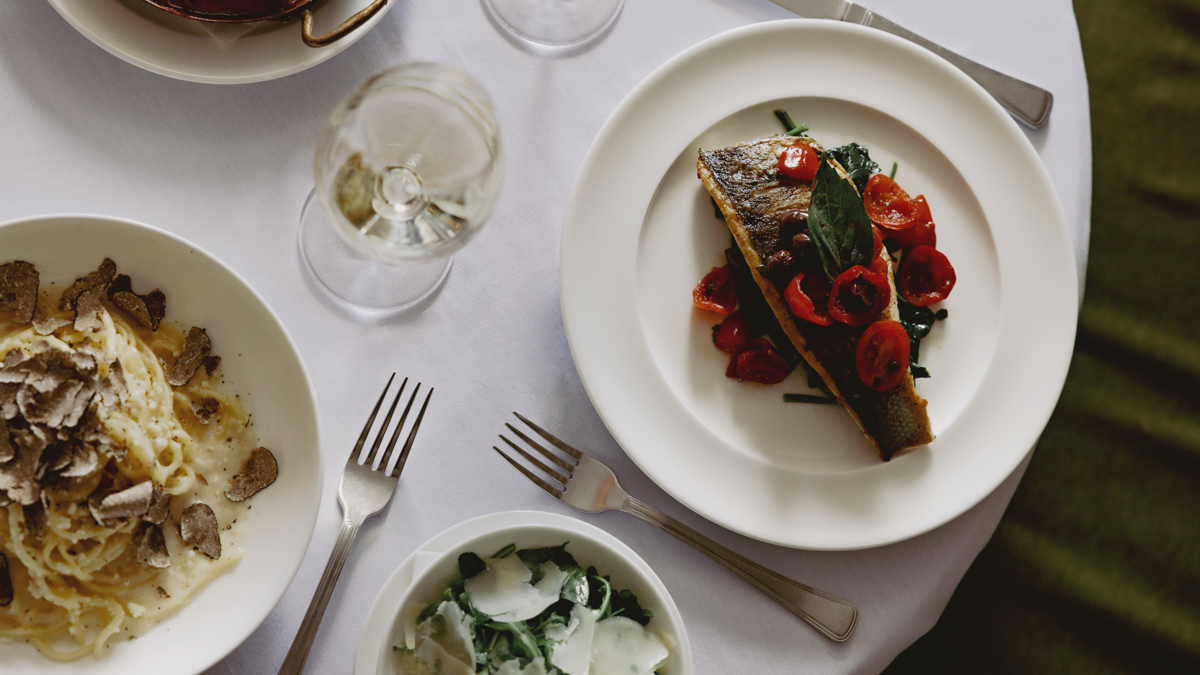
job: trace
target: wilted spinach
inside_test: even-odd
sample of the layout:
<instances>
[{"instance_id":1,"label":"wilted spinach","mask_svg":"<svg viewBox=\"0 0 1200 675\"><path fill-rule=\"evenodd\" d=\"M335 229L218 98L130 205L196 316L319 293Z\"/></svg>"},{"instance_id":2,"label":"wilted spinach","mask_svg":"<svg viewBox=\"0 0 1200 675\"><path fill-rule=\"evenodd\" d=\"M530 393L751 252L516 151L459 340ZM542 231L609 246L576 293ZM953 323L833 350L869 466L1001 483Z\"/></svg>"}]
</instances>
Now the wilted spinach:
<instances>
[{"instance_id":1,"label":"wilted spinach","mask_svg":"<svg viewBox=\"0 0 1200 675\"><path fill-rule=\"evenodd\" d=\"M880 170L879 165L870 158L867 149L854 142L846 145L831 149L829 153L843 168L847 173L859 192L862 193L869 178Z\"/></svg>"}]
</instances>

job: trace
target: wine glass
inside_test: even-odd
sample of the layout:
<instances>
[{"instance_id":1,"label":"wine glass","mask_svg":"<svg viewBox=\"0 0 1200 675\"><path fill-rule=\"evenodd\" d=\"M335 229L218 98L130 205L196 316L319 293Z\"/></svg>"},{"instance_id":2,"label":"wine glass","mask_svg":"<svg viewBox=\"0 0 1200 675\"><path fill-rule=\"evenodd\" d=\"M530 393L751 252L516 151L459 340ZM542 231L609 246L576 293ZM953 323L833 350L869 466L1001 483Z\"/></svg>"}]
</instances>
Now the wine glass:
<instances>
[{"instance_id":1,"label":"wine glass","mask_svg":"<svg viewBox=\"0 0 1200 675\"><path fill-rule=\"evenodd\" d=\"M601 37L615 21L623 6L625 0L481 0L494 22L521 46L534 53L545 56L556 56L579 50Z\"/></svg>"},{"instance_id":2,"label":"wine glass","mask_svg":"<svg viewBox=\"0 0 1200 675\"><path fill-rule=\"evenodd\" d=\"M480 86L458 68L442 64L415 62L402 64L372 76L337 105L321 132L314 161L315 188L305 203L301 217L299 241L301 256L316 283L338 304L358 314L374 316L393 314L421 303L439 287L449 273L452 253L466 244L491 214L503 179L504 159L492 103Z\"/></svg>"}]
</instances>

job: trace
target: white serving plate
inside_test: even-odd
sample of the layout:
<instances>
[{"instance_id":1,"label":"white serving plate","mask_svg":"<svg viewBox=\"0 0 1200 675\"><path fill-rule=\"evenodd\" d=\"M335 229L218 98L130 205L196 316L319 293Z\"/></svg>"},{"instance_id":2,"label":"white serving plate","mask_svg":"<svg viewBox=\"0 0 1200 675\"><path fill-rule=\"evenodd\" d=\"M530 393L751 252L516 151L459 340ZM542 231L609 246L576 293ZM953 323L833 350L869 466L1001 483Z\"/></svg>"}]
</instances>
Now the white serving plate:
<instances>
[{"instance_id":1,"label":"white serving plate","mask_svg":"<svg viewBox=\"0 0 1200 675\"><path fill-rule=\"evenodd\" d=\"M795 20L759 24L724 33L686 50L654 71L617 107L593 142L574 184L563 229L560 272L563 313L568 340L585 388L609 430L639 466L667 492L703 516L742 534L785 546L826 550L866 548L913 537L949 521L983 499L1011 473L1035 443L1058 399L1072 352L1077 311L1075 265L1064 216L1046 171L1023 133L987 93L953 66L922 48L879 31L839 22ZM808 391L802 369L774 388L725 379L726 356L711 345L710 329L721 317L693 308L690 290L711 268L720 265L730 238L695 173L697 148L715 148L781 132L774 108L784 108L827 148L854 141L866 146L885 172L898 161L897 181L912 195L926 194L938 226L938 246L955 265L959 281L945 306L950 314L922 344L921 361L934 376L916 383L927 400L936 442L886 463L880 461L843 408L782 403L782 392Z\"/></svg>"},{"instance_id":2,"label":"white serving plate","mask_svg":"<svg viewBox=\"0 0 1200 675\"><path fill-rule=\"evenodd\" d=\"M469 550L483 556L512 542L519 548L554 546L570 541L567 548L582 566L594 565L602 575L610 575L614 589L631 589L644 607L650 608L656 613L649 626L673 637L676 641L667 664L660 672L664 675L691 675L694 671L692 655L682 616L663 583L645 561L626 545L608 533L580 520L557 514L534 511L511 511L486 515L452 526L422 545L401 563L384 585L369 611L355 654L354 675L392 675L396 672L393 645L403 642L402 608L414 600L433 602L457 574L457 556Z\"/></svg>"},{"instance_id":3,"label":"white serving plate","mask_svg":"<svg viewBox=\"0 0 1200 675\"><path fill-rule=\"evenodd\" d=\"M310 541L319 508L323 474L317 406L312 384L298 352L280 321L257 293L231 269L206 252L176 236L144 224L110 217L55 214L0 224L0 262L24 260L37 265L43 290L50 281L62 287L97 267L105 256L115 260L119 273L131 275L136 288L161 288L167 296L167 320L206 328L226 381L244 400L260 445L270 448L280 463L278 481L252 498L243 559L193 595L188 603L136 640L116 642L102 660L88 657L66 664L52 662L24 643L0 644L0 671L7 675L29 675L68 671L97 675L143 673L194 675L212 666L244 641L270 613L291 583Z\"/></svg>"},{"instance_id":4,"label":"white serving plate","mask_svg":"<svg viewBox=\"0 0 1200 675\"><path fill-rule=\"evenodd\" d=\"M245 35L224 44L213 37L199 22L169 14L140 0L49 0L50 4L78 31L103 49L127 62L149 71L177 79L203 83L226 84L259 82L279 78L308 69L340 53L366 34L397 2L392 0L364 25L335 43L321 48L310 48L302 42L298 20L280 24L266 21ZM367 5L370 0L327 0L314 13L315 32L324 34Z\"/></svg>"}]
</instances>

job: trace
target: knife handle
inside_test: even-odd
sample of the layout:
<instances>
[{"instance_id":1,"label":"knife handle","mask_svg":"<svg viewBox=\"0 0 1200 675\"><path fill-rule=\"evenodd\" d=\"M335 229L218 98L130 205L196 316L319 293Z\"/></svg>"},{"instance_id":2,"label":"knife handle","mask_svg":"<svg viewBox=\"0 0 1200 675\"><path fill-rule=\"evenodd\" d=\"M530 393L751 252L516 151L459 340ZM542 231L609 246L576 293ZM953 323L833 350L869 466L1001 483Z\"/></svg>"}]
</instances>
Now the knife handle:
<instances>
[{"instance_id":1,"label":"knife handle","mask_svg":"<svg viewBox=\"0 0 1200 675\"><path fill-rule=\"evenodd\" d=\"M883 17L868 11L862 23L870 27L882 30L920 45L942 57L959 68L991 94L1013 117L1023 124L1033 129L1040 129L1047 123L1053 104L1053 95L1046 90L1004 74L970 60L922 37Z\"/></svg>"}]
</instances>

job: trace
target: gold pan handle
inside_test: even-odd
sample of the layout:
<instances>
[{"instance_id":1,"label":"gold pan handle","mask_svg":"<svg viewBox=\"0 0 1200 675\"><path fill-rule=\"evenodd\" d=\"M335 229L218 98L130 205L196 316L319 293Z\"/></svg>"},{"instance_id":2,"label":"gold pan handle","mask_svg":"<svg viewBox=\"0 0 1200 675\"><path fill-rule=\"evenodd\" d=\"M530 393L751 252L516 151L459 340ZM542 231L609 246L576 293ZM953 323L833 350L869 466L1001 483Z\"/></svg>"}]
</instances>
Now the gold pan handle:
<instances>
[{"instance_id":1,"label":"gold pan handle","mask_svg":"<svg viewBox=\"0 0 1200 675\"><path fill-rule=\"evenodd\" d=\"M304 10L302 17L302 37L305 44L310 47L317 48L326 46L344 37L364 24L385 7L389 0L374 0L370 5L352 16L328 34L319 36L313 34L313 14L311 10Z\"/></svg>"}]
</instances>

